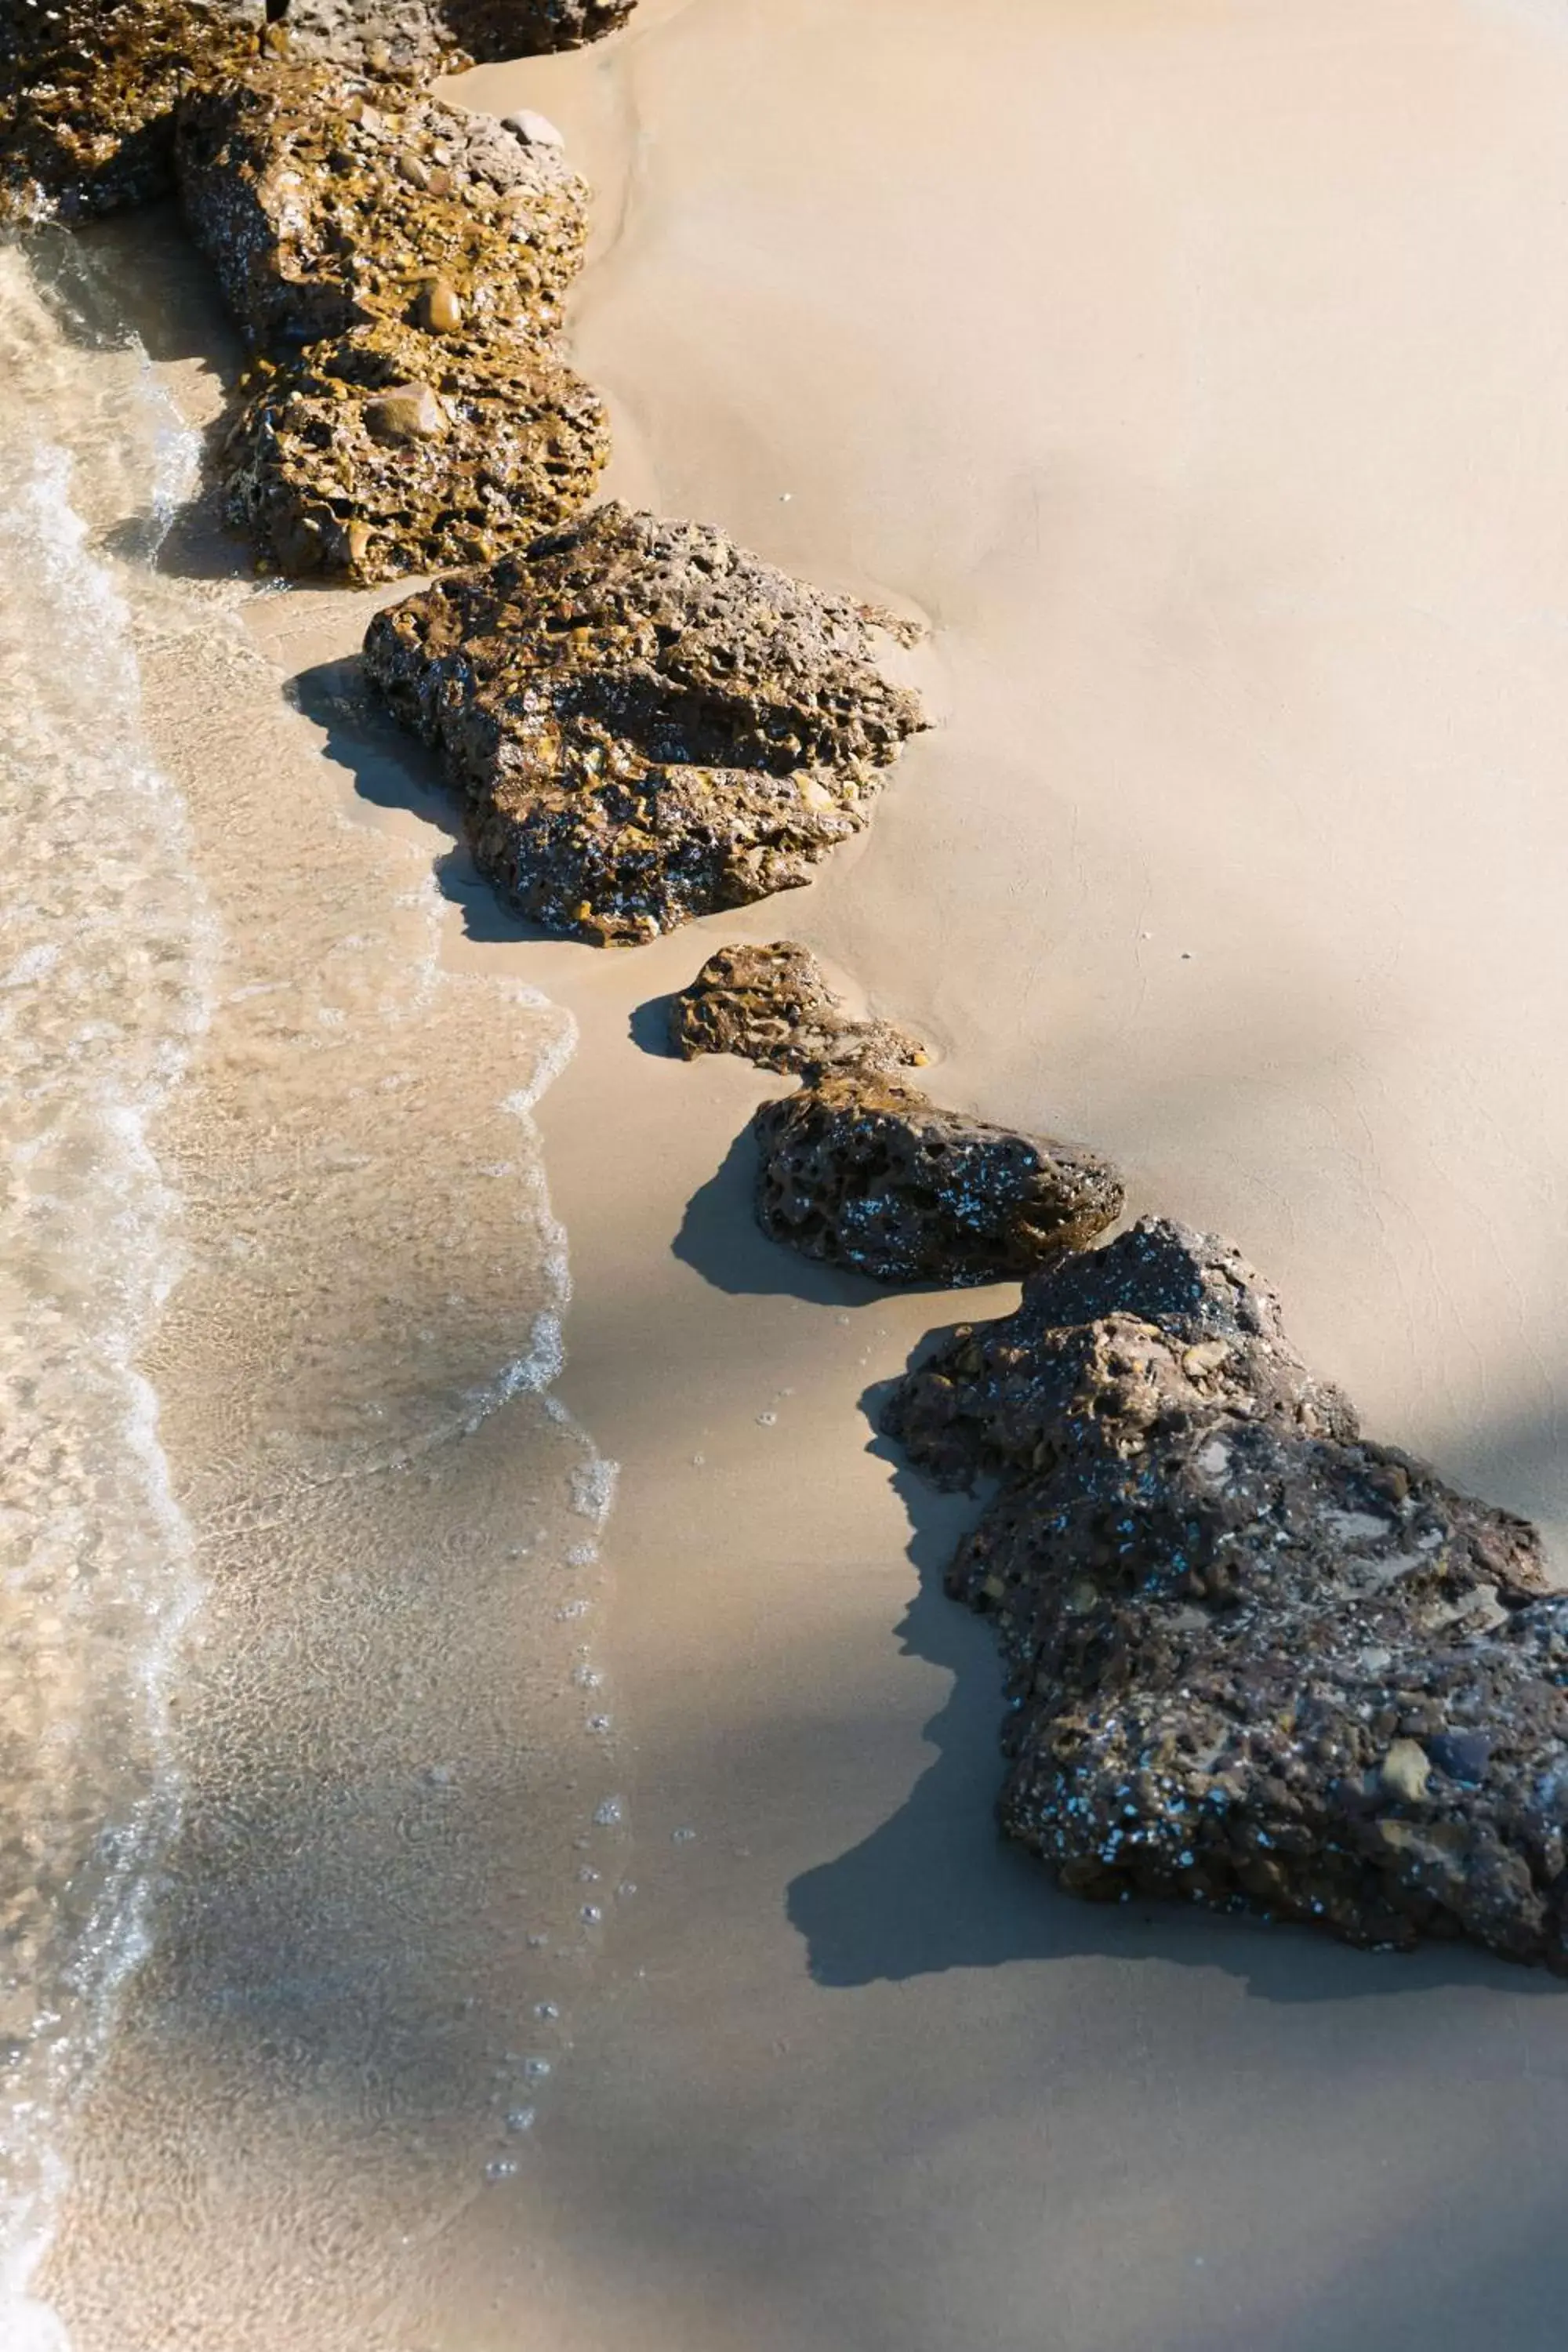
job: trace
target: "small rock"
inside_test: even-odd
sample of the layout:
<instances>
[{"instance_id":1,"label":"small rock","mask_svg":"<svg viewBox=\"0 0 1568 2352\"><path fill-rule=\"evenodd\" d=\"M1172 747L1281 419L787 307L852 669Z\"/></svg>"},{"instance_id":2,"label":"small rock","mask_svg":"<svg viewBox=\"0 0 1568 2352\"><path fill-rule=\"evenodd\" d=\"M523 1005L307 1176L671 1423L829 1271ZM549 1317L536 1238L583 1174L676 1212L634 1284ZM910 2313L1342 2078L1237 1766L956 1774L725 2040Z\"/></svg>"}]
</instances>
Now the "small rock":
<instances>
[{"instance_id":1,"label":"small rock","mask_svg":"<svg viewBox=\"0 0 1568 2352\"><path fill-rule=\"evenodd\" d=\"M421 291L418 303L419 323L428 331L439 334L454 334L461 330L464 314L462 301L455 289L444 279L438 278L429 281Z\"/></svg>"},{"instance_id":2,"label":"small rock","mask_svg":"<svg viewBox=\"0 0 1568 2352\"><path fill-rule=\"evenodd\" d=\"M421 159L412 152L404 152L398 156L396 167L400 177L408 184L422 192L430 189L430 173Z\"/></svg>"},{"instance_id":3,"label":"small rock","mask_svg":"<svg viewBox=\"0 0 1568 2352\"><path fill-rule=\"evenodd\" d=\"M1430 1776L1427 1754L1418 1742L1407 1738L1394 1741L1384 1760L1378 1777L1384 1792L1402 1801L1414 1803L1422 1801L1427 1794Z\"/></svg>"},{"instance_id":4,"label":"small rock","mask_svg":"<svg viewBox=\"0 0 1568 2352\"><path fill-rule=\"evenodd\" d=\"M918 1040L887 1022L852 1018L825 982L810 950L794 941L785 940L721 949L709 959L691 983L670 1001L670 1042L682 1059L717 1052L740 1055L762 1067L806 1075L843 1066L888 1074L925 1063L929 1056Z\"/></svg>"},{"instance_id":5,"label":"small rock","mask_svg":"<svg viewBox=\"0 0 1568 2352\"><path fill-rule=\"evenodd\" d=\"M510 131L526 146L564 147L565 142L563 133L546 116L532 110L521 109L502 118L503 127Z\"/></svg>"},{"instance_id":6,"label":"small rock","mask_svg":"<svg viewBox=\"0 0 1568 2352\"><path fill-rule=\"evenodd\" d=\"M426 383L414 383L391 388L365 403L364 416L366 426L379 439L390 442L420 442L439 440L447 434L449 419L438 394Z\"/></svg>"},{"instance_id":7,"label":"small rock","mask_svg":"<svg viewBox=\"0 0 1568 2352\"><path fill-rule=\"evenodd\" d=\"M762 1153L755 1207L764 1233L812 1256L889 1283L976 1284L1002 1278L1085 1245L1120 1215L1125 1195L1120 1176L1096 1154L939 1108L907 1083L847 1070L830 1073L795 1095L761 1106L752 1123Z\"/></svg>"}]
</instances>

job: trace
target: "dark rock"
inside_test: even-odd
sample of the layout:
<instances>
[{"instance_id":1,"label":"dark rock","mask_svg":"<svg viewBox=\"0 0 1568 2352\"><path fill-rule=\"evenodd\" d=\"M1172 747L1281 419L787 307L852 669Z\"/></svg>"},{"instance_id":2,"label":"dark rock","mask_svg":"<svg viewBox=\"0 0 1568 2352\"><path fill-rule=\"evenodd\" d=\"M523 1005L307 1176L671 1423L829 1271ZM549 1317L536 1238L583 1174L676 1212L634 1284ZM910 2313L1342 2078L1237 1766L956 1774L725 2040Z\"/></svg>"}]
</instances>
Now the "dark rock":
<instances>
[{"instance_id":1,"label":"dark rock","mask_svg":"<svg viewBox=\"0 0 1568 2352\"><path fill-rule=\"evenodd\" d=\"M227 302L252 344L272 354L374 322L437 327L444 338L462 329L476 345L549 341L560 330L563 293L580 265L586 231L587 189L552 148L526 146L489 117L464 112L409 90L379 92L361 75L309 65L251 74L195 93L182 110L176 151L182 198L195 239L212 260ZM445 194L433 182L437 167L447 175Z\"/></svg>"},{"instance_id":2,"label":"dark rock","mask_svg":"<svg viewBox=\"0 0 1568 2352\"><path fill-rule=\"evenodd\" d=\"M826 983L809 950L791 941L722 948L708 960L692 982L671 1001L670 1038L675 1053L687 1060L707 1054L733 1054L773 1070L815 1075L839 1066L888 1074L928 1061L921 1042L887 1022L855 1019Z\"/></svg>"},{"instance_id":3,"label":"dark rock","mask_svg":"<svg viewBox=\"0 0 1568 2352\"><path fill-rule=\"evenodd\" d=\"M1065 1250L1079 1249L1117 1219L1124 1193L1116 1171L1093 1154L938 1108L915 1088L896 1080L840 1071L758 1110L753 1122L761 1151L756 1212L764 1232L810 1255L889 1283L976 1284L1021 1273Z\"/></svg>"},{"instance_id":4,"label":"dark rock","mask_svg":"<svg viewBox=\"0 0 1568 2352\"><path fill-rule=\"evenodd\" d=\"M1549 1591L1536 1533L1520 1519L1454 1493L1421 1464L1357 1438L1344 1402L1305 1373L1279 1334L1277 1302L1230 1249L1151 1224L1032 1283L1021 1314L961 1338L906 1382L889 1423L940 1477L992 1467L1004 1485L950 1571L950 1591L994 1619L1010 1674L1003 1825L1057 1868L1065 1886L1095 1899L1161 1895L1321 1923L1352 1942L1384 1945L1464 1934L1511 1958L1565 1965L1568 1890L1563 1828L1568 1770L1568 1601Z\"/></svg>"},{"instance_id":5,"label":"dark rock","mask_svg":"<svg viewBox=\"0 0 1568 2352\"><path fill-rule=\"evenodd\" d=\"M0 0L0 220L76 219L149 201L170 187L174 107L195 80L237 70L254 56L255 33L213 0Z\"/></svg>"},{"instance_id":6,"label":"dark rock","mask_svg":"<svg viewBox=\"0 0 1568 2352\"><path fill-rule=\"evenodd\" d=\"M879 771L924 721L916 697L883 678L873 665L872 625L902 625L854 600L813 590L747 554L707 525L663 520L610 504L477 575L446 581L378 614L365 639L366 668L401 719L439 751L451 783L463 794L475 857L498 887L533 921L598 944L636 943L697 916L802 884L826 850L864 826Z\"/></svg>"},{"instance_id":7,"label":"dark rock","mask_svg":"<svg viewBox=\"0 0 1568 2352\"><path fill-rule=\"evenodd\" d=\"M1279 1298L1232 1245L1164 1220L1145 1218L1100 1249L1070 1256L1029 1277L1017 1312L973 1328L965 1327L900 1383L886 1424L936 1484L963 1487L984 1475L1037 1469L1077 1444L1077 1402L1130 1429L1155 1428L1171 1413L1219 1407L1281 1421L1304 1433L1354 1438L1354 1411L1340 1391L1310 1374L1285 1337Z\"/></svg>"},{"instance_id":8,"label":"dark rock","mask_svg":"<svg viewBox=\"0 0 1568 2352\"><path fill-rule=\"evenodd\" d=\"M282 571L296 575L319 572L374 583L419 570L486 562L501 548L563 522L585 501L609 446L599 397L576 373L545 353L520 345L509 355L384 326L318 344L265 377L231 431L225 457L230 516Z\"/></svg>"}]
</instances>

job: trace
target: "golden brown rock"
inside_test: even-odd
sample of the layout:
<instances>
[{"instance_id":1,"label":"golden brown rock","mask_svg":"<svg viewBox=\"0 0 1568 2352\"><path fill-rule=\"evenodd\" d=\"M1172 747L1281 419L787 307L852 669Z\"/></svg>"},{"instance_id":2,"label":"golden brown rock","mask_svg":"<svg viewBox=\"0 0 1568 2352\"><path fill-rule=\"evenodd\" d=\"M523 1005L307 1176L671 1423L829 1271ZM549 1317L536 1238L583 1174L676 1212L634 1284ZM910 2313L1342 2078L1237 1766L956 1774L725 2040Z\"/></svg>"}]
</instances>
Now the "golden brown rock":
<instances>
[{"instance_id":1,"label":"golden brown rock","mask_svg":"<svg viewBox=\"0 0 1568 2352\"><path fill-rule=\"evenodd\" d=\"M588 191L554 149L526 146L496 121L332 67L303 66L255 73L195 94L182 110L176 152L182 199L195 238L213 262L226 300L251 342L270 353L376 322L416 324L479 341L552 339L560 329L563 294L583 258Z\"/></svg>"},{"instance_id":2,"label":"golden brown rock","mask_svg":"<svg viewBox=\"0 0 1568 2352\"><path fill-rule=\"evenodd\" d=\"M538 923L601 944L635 943L700 914L803 884L825 851L865 824L879 772L924 720L915 695L881 677L873 661L872 625L892 617L788 578L705 525L666 520L610 504L484 572L444 582L377 614L365 641L366 667L400 718L437 749L464 803L476 858L504 894Z\"/></svg>"},{"instance_id":3,"label":"golden brown rock","mask_svg":"<svg viewBox=\"0 0 1568 2352\"><path fill-rule=\"evenodd\" d=\"M230 434L225 455L230 515L281 571L375 582L419 571L489 562L506 544L528 541L573 515L588 496L609 446L602 405L591 387L549 353L527 346L484 351L396 327L377 327L317 344L264 378Z\"/></svg>"}]
</instances>

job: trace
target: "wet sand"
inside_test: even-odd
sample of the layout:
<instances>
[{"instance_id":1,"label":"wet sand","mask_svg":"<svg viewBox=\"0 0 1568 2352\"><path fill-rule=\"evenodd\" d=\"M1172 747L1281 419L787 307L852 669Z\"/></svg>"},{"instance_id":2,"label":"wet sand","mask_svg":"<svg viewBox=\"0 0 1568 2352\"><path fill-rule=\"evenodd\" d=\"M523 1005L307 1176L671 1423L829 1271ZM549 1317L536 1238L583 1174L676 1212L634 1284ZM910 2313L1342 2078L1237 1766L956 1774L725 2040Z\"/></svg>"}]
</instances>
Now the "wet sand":
<instances>
[{"instance_id":1,"label":"wet sand","mask_svg":"<svg viewBox=\"0 0 1568 2352\"><path fill-rule=\"evenodd\" d=\"M806 893L617 957L521 938L441 834L418 762L341 719L326 739L343 805L442 863L444 965L459 983L520 976L576 1018L582 1042L536 1112L575 1276L562 1395L620 1471L608 1644L638 1882L577 1999L570 2063L517 2177L479 2194L443 2141L417 2228L366 2225L398 2145L338 2172L330 2099L271 2101L191 2115L124 2069L99 2100L53 2281L81 2352L369 2345L405 2352L591 2352L624 2341L663 2350L1158 2352L1553 2346L1567 2273L1553 2193L1566 2016L1558 1985L1458 1951L1383 1958L1244 1923L1070 1903L992 1836L996 1688L989 1637L941 1597L940 1572L963 1510L908 1481L875 1443L862 1402L958 1301L881 1297L773 1251L749 1224L743 1125L764 1081L744 1067L661 1059L655 1005L723 937L800 935L940 1045L946 1097L1079 1136L1123 1160L1136 1202L1230 1232L1284 1290L1295 1336L1384 1434L1568 1533L1560 1402L1565 1308L1559 750L1568 732L1562 525L1568 479L1568 26L1527 5L1097 5L989 0L646 0L638 27L598 51L471 79L470 100L541 105L602 188L601 250L578 304L578 361L614 400L622 492L721 523L773 560L931 615L925 670L943 722L899 767L873 828ZM311 670L353 643L340 602L295 597L270 653L283 673ZM231 2229L266 2251L226 2278L214 2252ZM138 2165L148 2111L160 2115L160 2195Z\"/></svg>"}]
</instances>

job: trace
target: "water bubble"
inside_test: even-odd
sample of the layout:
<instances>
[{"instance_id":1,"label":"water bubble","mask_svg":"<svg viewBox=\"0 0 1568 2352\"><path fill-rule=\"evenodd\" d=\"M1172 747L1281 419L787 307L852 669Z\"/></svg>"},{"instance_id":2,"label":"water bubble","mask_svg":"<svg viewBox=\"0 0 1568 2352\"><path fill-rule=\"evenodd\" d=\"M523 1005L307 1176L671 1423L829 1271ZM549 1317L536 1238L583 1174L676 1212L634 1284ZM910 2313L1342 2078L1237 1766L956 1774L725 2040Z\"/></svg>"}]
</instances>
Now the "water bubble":
<instances>
[{"instance_id":1,"label":"water bubble","mask_svg":"<svg viewBox=\"0 0 1568 2352\"><path fill-rule=\"evenodd\" d=\"M591 1565L598 1557L596 1547L591 1543L584 1543L571 1547L566 1555L568 1564L577 1567Z\"/></svg>"},{"instance_id":2,"label":"water bubble","mask_svg":"<svg viewBox=\"0 0 1568 2352\"><path fill-rule=\"evenodd\" d=\"M690 1456L692 1466L705 1466L705 1455L700 1452Z\"/></svg>"},{"instance_id":3,"label":"water bubble","mask_svg":"<svg viewBox=\"0 0 1568 2352\"><path fill-rule=\"evenodd\" d=\"M603 1677L598 1671L587 1665L580 1665L573 1670L572 1680L576 1686L586 1689L594 1689L602 1686Z\"/></svg>"},{"instance_id":4,"label":"water bubble","mask_svg":"<svg viewBox=\"0 0 1568 2352\"><path fill-rule=\"evenodd\" d=\"M757 1424L763 1426L773 1426L778 1419L776 1413L770 1410L760 1413L756 1417Z\"/></svg>"},{"instance_id":5,"label":"water bubble","mask_svg":"<svg viewBox=\"0 0 1568 2352\"><path fill-rule=\"evenodd\" d=\"M601 1874L596 1869L590 1867L582 1867L577 1874L579 1883L584 1884L598 1883Z\"/></svg>"},{"instance_id":6,"label":"water bubble","mask_svg":"<svg viewBox=\"0 0 1568 2352\"><path fill-rule=\"evenodd\" d=\"M604 1714L595 1714L588 1718L588 1727L590 1731L599 1734L607 1733L611 1727L611 1717Z\"/></svg>"},{"instance_id":7,"label":"water bubble","mask_svg":"<svg viewBox=\"0 0 1568 2352\"><path fill-rule=\"evenodd\" d=\"M542 2020L552 2021L557 2020L561 2014L559 2006L552 2000L546 2000L535 2004L534 2014Z\"/></svg>"},{"instance_id":8,"label":"water bubble","mask_svg":"<svg viewBox=\"0 0 1568 2352\"><path fill-rule=\"evenodd\" d=\"M594 1904L589 1904L583 1906L581 1916L584 1921L590 1926L595 1926L602 1922L604 1915L601 1907Z\"/></svg>"},{"instance_id":9,"label":"water bubble","mask_svg":"<svg viewBox=\"0 0 1568 2352\"><path fill-rule=\"evenodd\" d=\"M676 1829L672 1833L672 1843L689 1843L695 1840L697 1833L693 1828L683 1826Z\"/></svg>"},{"instance_id":10,"label":"water bubble","mask_svg":"<svg viewBox=\"0 0 1568 2352\"><path fill-rule=\"evenodd\" d=\"M519 2135L526 2133L532 2129L536 2120L536 2109L531 2105L514 2107L506 2116L505 2121L507 2131Z\"/></svg>"},{"instance_id":11,"label":"water bubble","mask_svg":"<svg viewBox=\"0 0 1568 2352\"><path fill-rule=\"evenodd\" d=\"M605 1800L597 1806L594 1814L594 1822L600 1826L613 1826L620 1824L624 1818L624 1808L622 1800L618 1797L613 1797Z\"/></svg>"},{"instance_id":12,"label":"water bubble","mask_svg":"<svg viewBox=\"0 0 1568 2352\"><path fill-rule=\"evenodd\" d=\"M636 1895L637 1890L636 1883L629 1880L622 1880L616 1888L616 1896L621 1899L626 1899Z\"/></svg>"},{"instance_id":13,"label":"water bubble","mask_svg":"<svg viewBox=\"0 0 1568 2352\"><path fill-rule=\"evenodd\" d=\"M547 1948L550 1939L548 1936L542 1933L530 1933L526 1938L528 1948L540 1949Z\"/></svg>"},{"instance_id":14,"label":"water bubble","mask_svg":"<svg viewBox=\"0 0 1568 2352\"><path fill-rule=\"evenodd\" d=\"M531 2054L523 2061L523 2072L526 2079L531 2082L541 2082L549 2078L552 2071L552 2063L548 2058Z\"/></svg>"},{"instance_id":15,"label":"water bubble","mask_svg":"<svg viewBox=\"0 0 1568 2352\"><path fill-rule=\"evenodd\" d=\"M485 2167L485 2178L491 2182L498 2182L514 2177L519 2169L516 2159L509 2157L498 2157L489 2160Z\"/></svg>"}]
</instances>

